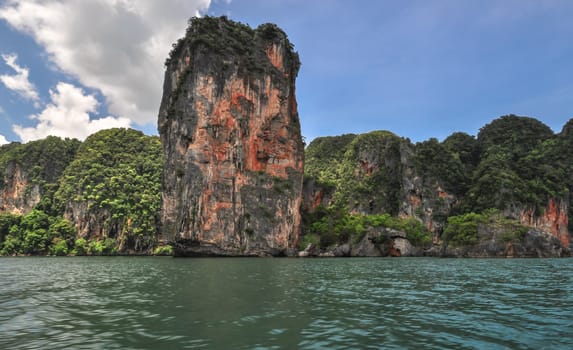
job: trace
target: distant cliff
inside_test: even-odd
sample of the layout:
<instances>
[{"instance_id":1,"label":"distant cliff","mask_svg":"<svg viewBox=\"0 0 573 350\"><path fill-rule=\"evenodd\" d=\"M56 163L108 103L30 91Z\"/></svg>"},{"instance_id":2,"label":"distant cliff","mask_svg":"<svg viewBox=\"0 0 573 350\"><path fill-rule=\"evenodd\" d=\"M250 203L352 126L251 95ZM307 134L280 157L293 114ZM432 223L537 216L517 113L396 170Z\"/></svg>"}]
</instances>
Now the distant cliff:
<instances>
[{"instance_id":1,"label":"distant cliff","mask_svg":"<svg viewBox=\"0 0 573 350\"><path fill-rule=\"evenodd\" d=\"M571 121L556 135L546 126L535 119L511 115L502 117L483 127L476 138L456 132L442 142L434 139L414 144L387 131L378 131L360 135L346 135L316 139L307 148L304 194L304 226L301 249L311 246L305 254L364 255L365 248L372 255L433 255L456 256L563 256L571 253L570 224L572 216L570 192L573 186L570 174L573 169ZM391 222L379 218L388 214L397 219ZM393 227L392 233L384 231L383 227ZM422 222L424 230L415 227Z\"/></svg>"},{"instance_id":2,"label":"distant cliff","mask_svg":"<svg viewBox=\"0 0 573 350\"><path fill-rule=\"evenodd\" d=\"M283 31L273 24L264 24L255 29L224 18L205 17L191 19L186 36L176 44L166 64L164 91L159 114L159 129L165 157L161 220L161 234L176 243L177 253L184 255L285 255L295 248L299 232L304 153L295 94L295 81L300 64L298 56Z\"/></svg>"},{"instance_id":3,"label":"distant cliff","mask_svg":"<svg viewBox=\"0 0 573 350\"><path fill-rule=\"evenodd\" d=\"M53 137L24 144L14 143L0 147L0 253L10 255L57 255L150 254L158 245L157 232L160 202L160 182L162 163L159 137L146 136L138 131L127 129L109 129L93 134L83 142Z\"/></svg>"},{"instance_id":4,"label":"distant cliff","mask_svg":"<svg viewBox=\"0 0 573 350\"><path fill-rule=\"evenodd\" d=\"M77 237L89 240L105 241L110 251L138 253L150 253L157 244L158 213L160 205L160 181L162 165L161 149L158 137L147 136L137 130L116 128L101 131L88 137L79 147L75 158L66 168L60 181L58 190L55 194L55 199L64 218L71 222L77 231Z\"/></svg>"}]
</instances>

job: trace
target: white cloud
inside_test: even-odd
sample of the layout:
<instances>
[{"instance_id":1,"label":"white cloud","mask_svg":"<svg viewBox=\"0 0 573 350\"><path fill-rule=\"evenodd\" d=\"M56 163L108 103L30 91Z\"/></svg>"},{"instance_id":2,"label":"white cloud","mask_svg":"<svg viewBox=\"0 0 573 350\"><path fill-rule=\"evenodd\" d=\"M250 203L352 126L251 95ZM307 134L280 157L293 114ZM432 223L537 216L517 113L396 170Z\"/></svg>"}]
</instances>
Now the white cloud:
<instances>
[{"instance_id":1,"label":"white cloud","mask_svg":"<svg viewBox=\"0 0 573 350\"><path fill-rule=\"evenodd\" d=\"M10 143L9 142L5 137L6 136L0 135L0 146L6 144Z\"/></svg>"},{"instance_id":2,"label":"white cloud","mask_svg":"<svg viewBox=\"0 0 573 350\"><path fill-rule=\"evenodd\" d=\"M8 0L0 10L0 18L5 19L12 27L29 34L48 52L50 59L62 70L77 77L82 84L89 87L99 89L105 97L111 113L127 117L140 124L155 122L160 102L164 70L163 63L171 48L171 44L184 34L188 18L207 10L211 0L172 0L168 1L144 0Z\"/></svg>"},{"instance_id":3,"label":"white cloud","mask_svg":"<svg viewBox=\"0 0 573 350\"><path fill-rule=\"evenodd\" d=\"M130 120L126 118L117 118L109 116L104 118L90 120L90 114L97 111L98 102L93 95L86 95L83 90L70 84L59 82L55 91L50 90L50 95L51 101L40 114L31 116L31 118L39 123L34 127L24 127L20 125L14 125L13 130L20 138L24 142L45 138L50 135L64 137L77 138L82 140L91 134L100 130L117 127L130 127Z\"/></svg>"},{"instance_id":4,"label":"white cloud","mask_svg":"<svg viewBox=\"0 0 573 350\"><path fill-rule=\"evenodd\" d=\"M0 75L0 81L9 89L14 91L23 97L27 99L35 102L39 100L39 96L34 85L29 80L29 69L19 66L16 62L17 58L18 58L16 54L2 54L1 56L5 63L15 71L16 75Z\"/></svg>"}]
</instances>

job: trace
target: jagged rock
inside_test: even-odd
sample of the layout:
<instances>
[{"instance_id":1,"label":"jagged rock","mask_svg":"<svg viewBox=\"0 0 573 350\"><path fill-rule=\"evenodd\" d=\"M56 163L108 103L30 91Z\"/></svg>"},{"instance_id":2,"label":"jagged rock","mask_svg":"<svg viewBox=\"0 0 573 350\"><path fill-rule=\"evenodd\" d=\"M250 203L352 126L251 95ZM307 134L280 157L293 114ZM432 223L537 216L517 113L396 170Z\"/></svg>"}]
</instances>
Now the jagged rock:
<instances>
[{"instance_id":1,"label":"jagged rock","mask_svg":"<svg viewBox=\"0 0 573 350\"><path fill-rule=\"evenodd\" d=\"M333 255L337 257L347 257L351 256L351 247L349 243L345 243L336 247L333 251Z\"/></svg>"},{"instance_id":2,"label":"jagged rock","mask_svg":"<svg viewBox=\"0 0 573 350\"><path fill-rule=\"evenodd\" d=\"M407 239L398 237L393 239L393 243L390 254L393 256L414 256L418 255L416 250L415 248Z\"/></svg>"},{"instance_id":3,"label":"jagged rock","mask_svg":"<svg viewBox=\"0 0 573 350\"><path fill-rule=\"evenodd\" d=\"M307 245L307 247L302 251L298 252L298 257L309 257L316 256L319 254L319 250L318 247L311 243Z\"/></svg>"},{"instance_id":4,"label":"jagged rock","mask_svg":"<svg viewBox=\"0 0 573 350\"><path fill-rule=\"evenodd\" d=\"M261 25L256 30L224 18L205 17L191 20L186 37L179 41L167 62L163 95L159 115L159 131L165 156L161 219L161 234L172 241L193 242L198 244L178 244L176 251L183 255L283 255L296 245L299 233L304 149L301 135L295 95L295 81L300 64L298 57L284 32L272 24Z\"/></svg>"},{"instance_id":5,"label":"jagged rock","mask_svg":"<svg viewBox=\"0 0 573 350\"><path fill-rule=\"evenodd\" d=\"M351 212L365 215L385 213L403 217L413 217L421 221L435 236L439 235L452 208L458 199L455 195L447 191L436 176L425 176L428 172L421 168L416 159L415 144L388 131L374 131L365 134L357 135L350 134L333 137L323 137L315 139L307 148L307 176L304 186L304 210L312 212L321 206L326 207L334 203L336 198L348 207ZM330 185L324 173L339 177L339 181L334 181L337 185Z\"/></svg>"},{"instance_id":6,"label":"jagged rock","mask_svg":"<svg viewBox=\"0 0 573 350\"><path fill-rule=\"evenodd\" d=\"M383 240L379 238L382 237L381 232L379 231L374 232L374 230L370 230L357 244L352 245L351 256L368 257L377 257L383 255L383 248L382 244Z\"/></svg>"}]
</instances>

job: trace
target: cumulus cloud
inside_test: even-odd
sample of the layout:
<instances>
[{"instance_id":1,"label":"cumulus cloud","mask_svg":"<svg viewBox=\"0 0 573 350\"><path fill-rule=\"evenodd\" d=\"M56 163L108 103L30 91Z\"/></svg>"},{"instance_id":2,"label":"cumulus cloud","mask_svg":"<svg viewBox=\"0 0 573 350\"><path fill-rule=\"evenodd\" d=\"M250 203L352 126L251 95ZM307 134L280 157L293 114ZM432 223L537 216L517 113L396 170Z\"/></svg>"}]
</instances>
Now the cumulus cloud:
<instances>
[{"instance_id":1,"label":"cumulus cloud","mask_svg":"<svg viewBox=\"0 0 573 350\"><path fill-rule=\"evenodd\" d=\"M0 135L0 146L6 144L8 144L9 143L7 139L4 137L6 136Z\"/></svg>"},{"instance_id":2,"label":"cumulus cloud","mask_svg":"<svg viewBox=\"0 0 573 350\"><path fill-rule=\"evenodd\" d=\"M0 10L0 18L6 20L13 28L30 34L47 52L51 61L64 72L71 74L86 86L100 90L105 97L111 114L128 117L139 124L155 122L159 106L164 69L163 64L173 43L184 33L188 18L207 10L211 0L172 0L168 1L144 0L7 0Z\"/></svg>"},{"instance_id":3,"label":"cumulus cloud","mask_svg":"<svg viewBox=\"0 0 573 350\"><path fill-rule=\"evenodd\" d=\"M50 135L64 137L77 138L82 140L91 134L100 130L117 127L130 127L131 121L126 118L117 118L109 116L104 118L90 120L90 114L97 111L98 102L93 95L86 95L83 90L70 84L61 82L57 84L55 91L50 89L51 104L49 103L42 112L36 115L32 115L31 119L36 120L37 124L33 127L24 127L20 125L13 125L13 131L25 142L44 138Z\"/></svg>"},{"instance_id":4,"label":"cumulus cloud","mask_svg":"<svg viewBox=\"0 0 573 350\"><path fill-rule=\"evenodd\" d=\"M37 102L39 100L39 96L34 85L29 80L29 69L19 66L16 62L17 58L18 58L16 54L2 54L1 56L5 63L17 73L14 75L5 74L0 76L0 81L9 89L17 93L26 99Z\"/></svg>"}]
</instances>

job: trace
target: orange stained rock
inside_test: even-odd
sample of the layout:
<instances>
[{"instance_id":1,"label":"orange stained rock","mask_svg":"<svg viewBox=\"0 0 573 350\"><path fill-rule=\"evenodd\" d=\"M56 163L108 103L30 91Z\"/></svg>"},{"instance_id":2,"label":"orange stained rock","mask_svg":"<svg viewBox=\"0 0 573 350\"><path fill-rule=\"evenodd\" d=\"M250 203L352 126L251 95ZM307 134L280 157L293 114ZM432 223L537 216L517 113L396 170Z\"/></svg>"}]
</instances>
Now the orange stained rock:
<instances>
[{"instance_id":1,"label":"orange stained rock","mask_svg":"<svg viewBox=\"0 0 573 350\"><path fill-rule=\"evenodd\" d=\"M313 204L313 208L311 208L311 210L315 210L317 208L321 205L324 194L323 191L318 191L315 195Z\"/></svg>"},{"instance_id":2,"label":"orange stained rock","mask_svg":"<svg viewBox=\"0 0 573 350\"><path fill-rule=\"evenodd\" d=\"M283 57L281 47L275 44L274 44L267 46L266 53L272 65L278 69L282 72L284 69Z\"/></svg>"},{"instance_id":3,"label":"orange stained rock","mask_svg":"<svg viewBox=\"0 0 573 350\"><path fill-rule=\"evenodd\" d=\"M437 193L438 197L443 199L448 198L451 196L451 195L444 191L439 190Z\"/></svg>"},{"instance_id":4,"label":"orange stained rock","mask_svg":"<svg viewBox=\"0 0 573 350\"><path fill-rule=\"evenodd\" d=\"M421 198L417 195L410 193L409 196L408 195L410 205L412 206L414 210L418 208L421 204L422 203Z\"/></svg>"},{"instance_id":5,"label":"orange stained rock","mask_svg":"<svg viewBox=\"0 0 573 350\"><path fill-rule=\"evenodd\" d=\"M543 231L548 232L559 239L564 247L568 247L570 243L570 238L568 230L568 224L567 207L561 201L551 198L548 202L543 214L539 216L535 215L534 210L530 208L522 211L520 217L520 222L524 225L539 229Z\"/></svg>"}]
</instances>

